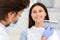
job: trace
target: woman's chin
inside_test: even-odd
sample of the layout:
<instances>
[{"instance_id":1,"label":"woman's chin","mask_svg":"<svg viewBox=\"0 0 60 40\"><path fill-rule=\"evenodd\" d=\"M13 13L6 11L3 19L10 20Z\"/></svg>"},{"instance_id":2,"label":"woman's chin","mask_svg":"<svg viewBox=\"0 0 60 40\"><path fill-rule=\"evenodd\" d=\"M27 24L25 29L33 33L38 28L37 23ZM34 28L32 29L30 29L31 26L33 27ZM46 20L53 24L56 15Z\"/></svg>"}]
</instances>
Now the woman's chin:
<instances>
[{"instance_id":1,"label":"woman's chin","mask_svg":"<svg viewBox=\"0 0 60 40\"><path fill-rule=\"evenodd\" d=\"M36 21L38 23L44 22L40 20Z\"/></svg>"}]
</instances>

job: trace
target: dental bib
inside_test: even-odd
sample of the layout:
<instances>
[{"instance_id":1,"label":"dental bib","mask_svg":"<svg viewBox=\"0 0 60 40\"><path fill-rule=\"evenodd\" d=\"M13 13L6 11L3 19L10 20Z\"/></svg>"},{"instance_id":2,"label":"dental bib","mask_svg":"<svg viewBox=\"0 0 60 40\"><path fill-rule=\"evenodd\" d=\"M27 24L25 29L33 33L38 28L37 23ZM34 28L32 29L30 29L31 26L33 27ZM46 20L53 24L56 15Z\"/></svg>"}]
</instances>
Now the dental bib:
<instances>
[{"instance_id":1,"label":"dental bib","mask_svg":"<svg viewBox=\"0 0 60 40\"><path fill-rule=\"evenodd\" d=\"M41 40L42 35L45 29L43 28L45 27L37 28L33 26L29 29L28 28L27 35L27 40ZM54 34L53 32L52 36L51 36L46 40L59 40L58 36L55 30L54 29Z\"/></svg>"}]
</instances>

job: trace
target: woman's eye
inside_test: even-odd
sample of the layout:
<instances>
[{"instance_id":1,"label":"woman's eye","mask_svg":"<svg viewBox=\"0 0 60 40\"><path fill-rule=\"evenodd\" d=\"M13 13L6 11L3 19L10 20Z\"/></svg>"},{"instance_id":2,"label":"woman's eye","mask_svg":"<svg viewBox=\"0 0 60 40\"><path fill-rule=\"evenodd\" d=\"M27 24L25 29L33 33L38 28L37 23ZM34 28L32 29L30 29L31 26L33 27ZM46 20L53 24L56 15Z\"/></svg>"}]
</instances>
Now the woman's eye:
<instances>
[{"instance_id":1,"label":"woman's eye","mask_svg":"<svg viewBox=\"0 0 60 40\"><path fill-rule=\"evenodd\" d=\"M41 10L39 10L39 12L44 12Z\"/></svg>"},{"instance_id":2,"label":"woman's eye","mask_svg":"<svg viewBox=\"0 0 60 40\"><path fill-rule=\"evenodd\" d=\"M33 13L38 13L35 11L33 11Z\"/></svg>"}]
</instances>

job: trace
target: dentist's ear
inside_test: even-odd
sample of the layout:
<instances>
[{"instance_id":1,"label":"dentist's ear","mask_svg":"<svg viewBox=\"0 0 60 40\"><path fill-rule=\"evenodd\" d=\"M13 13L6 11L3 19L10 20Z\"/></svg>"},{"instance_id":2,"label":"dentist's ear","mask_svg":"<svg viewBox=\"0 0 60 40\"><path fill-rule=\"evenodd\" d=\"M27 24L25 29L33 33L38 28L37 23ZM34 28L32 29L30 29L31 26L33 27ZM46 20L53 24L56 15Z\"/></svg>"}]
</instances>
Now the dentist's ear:
<instances>
[{"instance_id":1,"label":"dentist's ear","mask_svg":"<svg viewBox=\"0 0 60 40\"><path fill-rule=\"evenodd\" d=\"M14 16L14 12L9 12L8 15L9 19L10 18Z\"/></svg>"},{"instance_id":2,"label":"dentist's ear","mask_svg":"<svg viewBox=\"0 0 60 40\"><path fill-rule=\"evenodd\" d=\"M9 12L7 18L8 21L11 22L12 22L12 20L15 14L14 12Z\"/></svg>"}]
</instances>

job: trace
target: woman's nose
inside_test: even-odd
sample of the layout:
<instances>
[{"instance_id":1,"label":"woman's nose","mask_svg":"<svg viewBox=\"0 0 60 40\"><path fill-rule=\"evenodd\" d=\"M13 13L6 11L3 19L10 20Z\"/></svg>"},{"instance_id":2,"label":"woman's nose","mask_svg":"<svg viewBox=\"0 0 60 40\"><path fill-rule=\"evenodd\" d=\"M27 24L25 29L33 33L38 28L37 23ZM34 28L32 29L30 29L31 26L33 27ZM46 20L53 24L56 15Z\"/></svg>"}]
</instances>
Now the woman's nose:
<instances>
[{"instance_id":1,"label":"woman's nose","mask_svg":"<svg viewBox=\"0 0 60 40\"><path fill-rule=\"evenodd\" d=\"M36 15L40 15L40 13L38 11Z\"/></svg>"}]
</instances>

